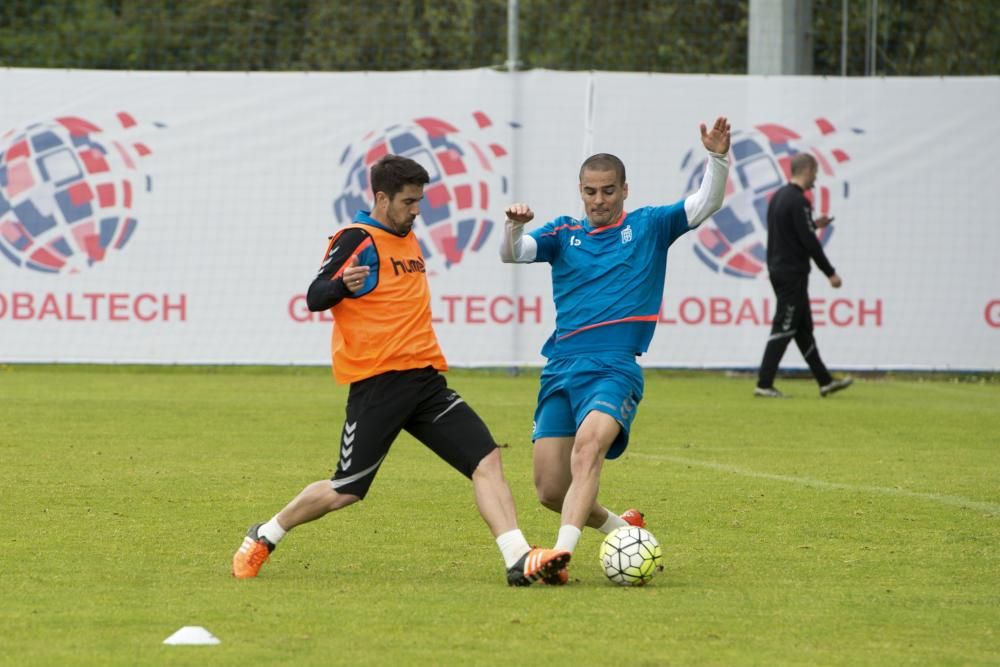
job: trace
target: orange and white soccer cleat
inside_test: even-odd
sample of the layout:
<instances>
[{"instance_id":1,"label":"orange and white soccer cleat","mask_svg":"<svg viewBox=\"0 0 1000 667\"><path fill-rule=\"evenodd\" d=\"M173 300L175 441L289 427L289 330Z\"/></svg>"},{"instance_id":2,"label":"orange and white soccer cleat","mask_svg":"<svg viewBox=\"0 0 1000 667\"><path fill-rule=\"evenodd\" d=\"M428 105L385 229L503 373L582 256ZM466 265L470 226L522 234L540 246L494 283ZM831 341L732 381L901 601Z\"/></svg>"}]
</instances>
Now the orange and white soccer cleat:
<instances>
[{"instance_id":1,"label":"orange and white soccer cleat","mask_svg":"<svg viewBox=\"0 0 1000 667\"><path fill-rule=\"evenodd\" d=\"M566 566L570 560L571 552L564 550L533 548L507 570L507 578L509 586L528 586L539 580L550 583L550 579L560 577L559 572L566 572ZM568 573L565 578L568 580Z\"/></svg>"},{"instance_id":2,"label":"orange and white soccer cleat","mask_svg":"<svg viewBox=\"0 0 1000 667\"><path fill-rule=\"evenodd\" d=\"M619 516L630 525L642 528L646 526L643 513L636 509L629 508Z\"/></svg>"},{"instance_id":3,"label":"orange and white soccer cleat","mask_svg":"<svg viewBox=\"0 0 1000 667\"><path fill-rule=\"evenodd\" d=\"M261 524L254 524L248 531L240 547L234 554L232 564L232 575L237 578L252 578L256 577L262 565L267 561L270 554L276 546L265 538L258 535L257 531Z\"/></svg>"}]
</instances>

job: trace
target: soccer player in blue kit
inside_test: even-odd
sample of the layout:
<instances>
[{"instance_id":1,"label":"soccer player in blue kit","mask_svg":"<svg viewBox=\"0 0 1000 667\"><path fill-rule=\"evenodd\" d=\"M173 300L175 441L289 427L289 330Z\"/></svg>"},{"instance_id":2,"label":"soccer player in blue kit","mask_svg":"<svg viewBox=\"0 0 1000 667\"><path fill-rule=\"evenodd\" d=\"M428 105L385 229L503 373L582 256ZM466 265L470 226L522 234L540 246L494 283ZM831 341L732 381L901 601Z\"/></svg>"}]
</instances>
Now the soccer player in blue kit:
<instances>
[{"instance_id":1,"label":"soccer player in blue kit","mask_svg":"<svg viewBox=\"0 0 1000 667\"><path fill-rule=\"evenodd\" d=\"M702 143L709 154L701 185L694 194L669 206L648 206L625 213L624 204L628 191L624 165L618 157L603 153L589 157L580 168L579 186L586 216L581 220L563 215L524 235L524 226L535 217L529 205L517 202L506 209L505 235L500 248L501 260L508 263L550 262L557 327L541 350L547 361L541 376L535 416L533 462L536 491L542 505L562 514L556 548L573 552L585 524L606 533L626 524L645 525L640 512L630 509L620 517L597 502L602 461L619 457L627 447L629 430L643 393L644 378L636 357L648 350L661 309L668 248L676 239L711 216L723 203L727 175L731 128L725 117L719 117L710 128L700 125ZM569 578L565 568L545 583L564 584Z\"/></svg>"}]
</instances>

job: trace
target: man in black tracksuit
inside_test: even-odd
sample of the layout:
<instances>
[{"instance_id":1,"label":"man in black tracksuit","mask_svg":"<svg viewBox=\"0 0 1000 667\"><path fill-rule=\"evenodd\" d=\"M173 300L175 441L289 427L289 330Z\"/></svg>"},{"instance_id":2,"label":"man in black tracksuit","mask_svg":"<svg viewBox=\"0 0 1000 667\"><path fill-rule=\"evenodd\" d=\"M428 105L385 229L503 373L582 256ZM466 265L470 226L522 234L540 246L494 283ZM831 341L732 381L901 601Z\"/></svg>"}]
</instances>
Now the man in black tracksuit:
<instances>
[{"instance_id":1,"label":"man in black tracksuit","mask_svg":"<svg viewBox=\"0 0 1000 667\"><path fill-rule=\"evenodd\" d=\"M820 395L824 397L851 385L852 379L834 380L821 359L815 343L808 290L808 279L811 259L827 277L834 288L840 288L842 281L827 258L815 232L832 221L833 217L812 218L812 206L804 194L813 187L817 172L817 161L811 154L798 153L791 159L791 181L778 190L770 201L767 214L768 237L767 248L767 263L771 281L777 300L771 331L764 354L754 395L759 397L780 398L784 395L773 387L773 382L781 359L789 342L793 338L820 387Z\"/></svg>"}]
</instances>

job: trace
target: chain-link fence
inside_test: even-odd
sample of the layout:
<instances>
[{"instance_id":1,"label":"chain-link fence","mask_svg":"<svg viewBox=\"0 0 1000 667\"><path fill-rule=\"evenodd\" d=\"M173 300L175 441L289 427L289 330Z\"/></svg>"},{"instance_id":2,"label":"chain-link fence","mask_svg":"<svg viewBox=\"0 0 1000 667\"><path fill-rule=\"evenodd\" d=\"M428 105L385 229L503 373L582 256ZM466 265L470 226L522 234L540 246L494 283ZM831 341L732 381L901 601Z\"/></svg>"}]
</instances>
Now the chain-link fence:
<instances>
[{"instance_id":1,"label":"chain-link fence","mask_svg":"<svg viewBox=\"0 0 1000 667\"><path fill-rule=\"evenodd\" d=\"M11 67L171 70L286 70L311 71L452 69L507 66L509 58L508 12L516 6L516 54L520 68L734 74L746 73L750 0L505 0L81 0L5 0L0 5L0 65ZM1000 1L981 0L811 0L812 73L823 75L984 75L1000 73Z\"/></svg>"}]
</instances>

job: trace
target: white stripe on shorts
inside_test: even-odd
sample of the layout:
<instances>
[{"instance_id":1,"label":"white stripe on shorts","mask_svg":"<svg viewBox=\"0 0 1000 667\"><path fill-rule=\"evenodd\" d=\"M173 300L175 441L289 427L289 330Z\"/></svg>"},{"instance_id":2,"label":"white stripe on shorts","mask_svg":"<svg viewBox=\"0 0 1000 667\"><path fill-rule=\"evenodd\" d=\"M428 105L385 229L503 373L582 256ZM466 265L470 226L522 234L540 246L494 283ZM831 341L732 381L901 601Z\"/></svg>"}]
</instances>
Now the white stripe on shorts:
<instances>
[{"instance_id":1,"label":"white stripe on shorts","mask_svg":"<svg viewBox=\"0 0 1000 667\"><path fill-rule=\"evenodd\" d=\"M334 490L358 480L378 468L378 467L385 458L386 454L384 454L376 463L362 471L350 476L338 479L331 480L331 485Z\"/></svg>"},{"instance_id":2,"label":"white stripe on shorts","mask_svg":"<svg viewBox=\"0 0 1000 667\"><path fill-rule=\"evenodd\" d=\"M444 411L435 417L432 423L435 423L443 416L459 404L464 403L464 400L460 398L456 398Z\"/></svg>"}]
</instances>

